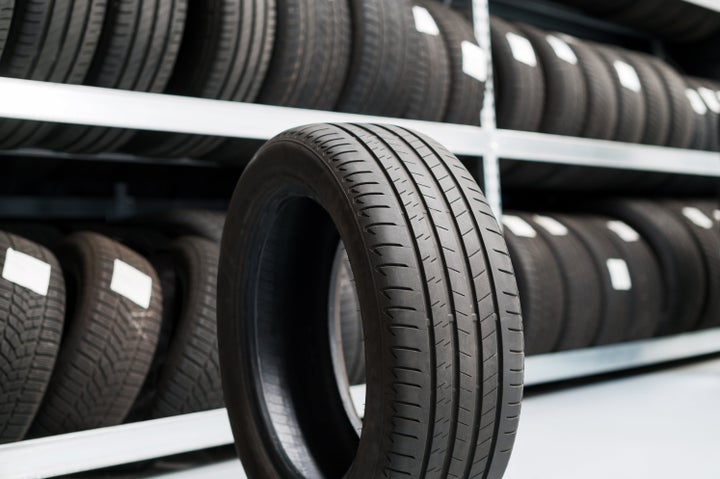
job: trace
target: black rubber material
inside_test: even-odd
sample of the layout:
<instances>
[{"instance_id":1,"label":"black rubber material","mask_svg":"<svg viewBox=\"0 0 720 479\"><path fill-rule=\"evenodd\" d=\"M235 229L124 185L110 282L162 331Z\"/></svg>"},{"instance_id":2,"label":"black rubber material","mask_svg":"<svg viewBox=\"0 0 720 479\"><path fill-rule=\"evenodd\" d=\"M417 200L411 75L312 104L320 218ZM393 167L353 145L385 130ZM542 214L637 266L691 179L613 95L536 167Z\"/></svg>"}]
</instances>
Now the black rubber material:
<instances>
[{"instance_id":1,"label":"black rubber material","mask_svg":"<svg viewBox=\"0 0 720 479\"><path fill-rule=\"evenodd\" d=\"M390 2L383 0L350 0L353 26L352 57L346 83L337 105L338 110L348 112L383 115L399 117L406 112L410 99L410 91L407 87L413 82L412 75L418 69L415 65L418 60L416 49L420 34L413 28L412 6L410 0L395 0Z\"/></svg>"},{"instance_id":2,"label":"black rubber material","mask_svg":"<svg viewBox=\"0 0 720 479\"><path fill-rule=\"evenodd\" d=\"M349 0L320 1L316 0L277 0L277 32L268 71L258 98L259 103L325 110L332 110L335 106L344 84L348 69L351 47L351 24Z\"/></svg>"},{"instance_id":3,"label":"black rubber material","mask_svg":"<svg viewBox=\"0 0 720 479\"><path fill-rule=\"evenodd\" d=\"M631 242L623 238L612 229L608 227L609 222L618 220L600 217L591 219L590 222L596 225L598 229L604 230L605 235L613 242L627 266L631 281L631 292L630 296L631 310L625 329L623 340L628 341L650 338L656 335L660 322L662 313L661 306L664 295L661 273L658 262L649 245L641 236Z\"/></svg>"},{"instance_id":4,"label":"black rubber material","mask_svg":"<svg viewBox=\"0 0 720 479\"><path fill-rule=\"evenodd\" d=\"M222 244L218 297L218 332L224 393L238 451L249 477L417 477L500 478L507 465L517 426L522 386L522 329L517 288L503 237L475 181L458 159L430 139L400 128L365 125L311 125L285 132L266 144L245 171L232 198ZM339 235L343 239L356 281L366 340L367 396L361 439L347 417L335 381L328 337L328 283Z\"/></svg>"},{"instance_id":5,"label":"black rubber material","mask_svg":"<svg viewBox=\"0 0 720 479\"><path fill-rule=\"evenodd\" d=\"M716 152L720 151L720 96L717 95L720 90L720 84L714 81L698 78L687 78L687 82L697 89L709 111L705 117L708 134L707 144L705 145L705 149ZM711 97L715 99L714 102Z\"/></svg>"},{"instance_id":6,"label":"black rubber material","mask_svg":"<svg viewBox=\"0 0 720 479\"><path fill-rule=\"evenodd\" d=\"M618 61L626 64L620 49L599 44L592 44L595 49L611 71L617 94L616 99L618 103L618 123L611 139L624 142L639 143L645 131L646 116L647 110L643 91L635 91L623 85L616 67Z\"/></svg>"},{"instance_id":7,"label":"black rubber material","mask_svg":"<svg viewBox=\"0 0 720 479\"><path fill-rule=\"evenodd\" d=\"M85 78L98 43L106 7L106 0L24 0L16 3L11 26L0 63L0 75L9 77L72 84L81 84ZM55 128L55 124L3 119L0 123L0 148L15 148L25 146L34 146Z\"/></svg>"},{"instance_id":8,"label":"black rubber material","mask_svg":"<svg viewBox=\"0 0 720 479\"><path fill-rule=\"evenodd\" d=\"M49 265L51 269L47 294L42 294L4 278L0 278L0 443L17 441L24 437L41 403L55 363L62 335L65 305L65 287L60 267L54 255L44 247L13 234L0 232L0 271L6 272L6 255L9 249L28 255Z\"/></svg>"},{"instance_id":9,"label":"black rubber material","mask_svg":"<svg viewBox=\"0 0 720 479\"><path fill-rule=\"evenodd\" d=\"M94 86L136 91L163 92L168 82L177 57L184 28L187 8L187 0L116 0L109 3L97 49L84 84ZM70 153L94 153L118 149L135 135L135 131L130 130L69 125L63 125L56 128L43 142L44 147Z\"/></svg>"},{"instance_id":10,"label":"black rubber material","mask_svg":"<svg viewBox=\"0 0 720 479\"><path fill-rule=\"evenodd\" d=\"M658 73L663 82L666 93L670 99L671 113L671 124L668 138L666 146L681 148L689 148L692 144L694 137L694 113L685 92L687 86L683 78L671 67L661 60L648 56L646 59Z\"/></svg>"},{"instance_id":11,"label":"black rubber material","mask_svg":"<svg viewBox=\"0 0 720 479\"><path fill-rule=\"evenodd\" d=\"M221 241L223 228L225 220L225 213L211 210L178 209L167 211L162 213L140 216L127 220L127 224L142 226L160 231L172 237L191 235L205 238L217 243Z\"/></svg>"},{"instance_id":12,"label":"black rubber material","mask_svg":"<svg viewBox=\"0 0 720 479\"><path fill-rule=\"evenodd\" d=\"M692 149L706 150L710 149L712 142L717 140L718 132L710 130L714 127L713 121L714 116L700 95L698 90L700 83L690 78L685 78L687 85L686 95L691 104L690 95L694 95L695 101L700 100L697 105L698 111L693 108L694 138L691 147Z\"/></svg>"},{"instance_id":13,"label":"black rubber material","mask_svg":"<svg viewBox=\"0 0 720 479\"><path fill-rule=\"evenodd\" d=\"M414 65L416 69L412 76L412 81L409 87L411 91L408 107L403 117L431 121L440 121L444 119L448 103L451 81L451 77L448 48L441 33L433 34L417 31L418 40L416 53L418 57ZM413 8L426 8L418 2L414 2ZM408 28L416 28L414 21ZM431 17L434 16L427 10Z\"/></svg>"},{"instance_id":14,"label":"black rubber material","mask_svg":"<svg viewBox=\"0 0 720 479\"><path fill-rule=\"evenodd\" d=\"M0 58L2 55L9 32L13 15L15 3L15 0L2 0L0 3Z\"/></svg>"},{"instance_id":15,"label":"black rubber material","mask_svg":"<svg viewBox=\"0 0 720 479\"><path fill-rule=\"evenodd\" d=\"M658 330L658 334L671 334L691 330L698 324L706 293L706 286L702 256L693 237L681 220L660 204L645 200L608 200L596 204L597 208L626 222L643 236L650 245L660 264L665 294L662 309L662 319Z\"/></svg>"},{"instance_id":16,"label":"black rubber material","mask_svg":"<svg viewBox=\"0 0 720 479\"><path fill-rule=\"evenodd\" d=\"M496 17L491 17L490 25L491 31L492 53L494 64L497 122L499 128L530 131L535 131L539 129L543 113L543 107L545 95L545 88L542 65L535 54L537 62L534 67L515 59L507 39L508 35L517 35L526 38L521 32L510 24Z\"/></svg>"},{"instance_id":17,"label":"black rubber material","mask_svg":"<svg viewBox=\"0 0 720 479\"><path fill-rule=\"evenodd\" d=\"M678 200L668 202L667 206L683 223L690 231L696 243L702 254L703 262L703 269L707 286L707 291L700 320L697 327L702 328L712 327L720 325L720 275L720 226L713 219L714 212L699 202ZM707 217L708 225L699 225L690 219L684 210L689 207L697 209Z\"/></svg>"},{"instance_id":18,"label":"black rubber material","mask_svg":"<svg viewBox=\"0 0 720 479\"><path fill-rule=\"evenodd\" d=\"M601 317L600 326L595 335L592 345L601 345L622 342L626 338L628 326L632 322L631 312L631 291L616 290L613 286L607 264L608 259L621 259L621 254L605 230L592 221L594 217L575 215L554 215L555 218L574 232L589 251L594 262L596 273L601 281Z\"/></svg>"},{"instance_id":19,"label":"black rubber material","mask_svg":"<svg viewBox=\"0 0 720 479\"><path fill-rule=\"evenodd\" d=\"M533 226L539 236L545 240L558 266L561 277L564 303L562 309L563 313L559 339L554 349L559 350L577 349L591 346L600 326L601 316L601 283L591 256L588 250L572 230L568 229L566 234L554 234L542 225L542 219L537 220L537 215L523 214L522 217Z\"/></svg>"},{"instance_id":20,"label":"black rubber material","mask_svg":"<svg viewBox=\"0 0 720 479\"><path fill-rule=\"evenodd\" d=\"M523 313L523 325L525 341L525 351L527 355L547 353L555 350L561 335L564 319L565 292L560 268L545 239L536 233L535 237L516 236L506 222L510 219L521 218L511 211L503 214L504 234L516 273Z\"/></svg>"},{"instance_id":21,"label":"black rubber material","mask_svg":"<svg viewBox=\"0 0 720 479\"><path fill-rule=\"evenodd\" d=\"M152 416L163 417L224 407L217 346L216 317L217 271L219 260L219 245L203 238L188 236L179 238L172 244L171 250L174 261L176 282L175 292L178 309L174 318L170 318L174 324L167 354L164 359L155 395Z\"/></svg>"},{"instance_id":22,"label":"black rubber material","mask_svg":"<svg viewBox=\"0 0 720 479\"><path fill-rule=\"evenodd\" d=\"M539 131L547 133L574 136L578 136L583 126L583 122L587 115L588 93L586 83L582 70L578 64L574 64L560 58L546 38L552 35L560 42L564 42L560 37L525 24L515 25L530 41L542 66L542 71L544 76L545 94L542 119L540 124Z\"/></svg>"},{"instance_id":23,"label":"black rubber material","mask_svg":"<svg viewBox=\"0 0 720 479\"><path fill-rule=\"evenodd\" d=\"M30 436L42 436L120 424L127 414L145 378L157 343L161 320L161 293L157 276L148 262L132 251L116 242L95 233L80 232L69 236L58 255L62 265L68 292L67 319L60 353L42 405L30 430ZM116 258L148 275L152 281L151 301L147 309L110 289Z\"/></svg>"},{"instance_id":24,"label":"black rubber material","mask_svg":"<svg viewBox=\"0 0 720 479\"><path fill-rule=\"evenodd\" d=\"M269 65L275 36L276 5L274 0L190 0L188 4L188 19L177 62L167 88L168 93L205 98L249 102L256 100ZM141 133L127 146L127 150L149 156L168 157L203 157L223 142L224 138L192 135Z\"/></svg>"},{"instance_id":25,"label":"black rubber material","mask_svg":"<svg viewBox=\"0 0 720 479\"><path fill-rule=\"evenodd\" d=\"M469 21L458 12L435 1L423 0L418 3L426 8L432 15L444 39L449 61L450 75L450 84L447 105L443 120L452 123L479 125L484 96L484 83L473 77L466 74L463 69L463 54L462 45L464 41L477 45L472 25Z\"/></svg>"},{"instance_id":26,"label":"black rubber material","mask_svg":"<svg viewBox=\"0 0 720 479\"><path fill-rule=\"evenodd\" d=\"M641 54L622 49L620 53L625 61L635 69L640 80L645 101L646 111L644 132L640 141L645 144L658 145L667 145L671 121L671 109L670 100L664 88L662 79L657 70L653 68L647 59L648 55Z\"/></svg>"}]
</instances>

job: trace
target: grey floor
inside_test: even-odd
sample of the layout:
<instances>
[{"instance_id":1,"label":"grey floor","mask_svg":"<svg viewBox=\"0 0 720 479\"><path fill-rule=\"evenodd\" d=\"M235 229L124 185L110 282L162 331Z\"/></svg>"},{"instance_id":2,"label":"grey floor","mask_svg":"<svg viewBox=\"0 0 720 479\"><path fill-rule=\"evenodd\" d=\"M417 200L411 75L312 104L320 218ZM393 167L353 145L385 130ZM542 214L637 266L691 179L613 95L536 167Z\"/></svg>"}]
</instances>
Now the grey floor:
<instances>
[{"instance_id":1,"label":"grey floor","mask_svg":"<svg viewBox=\"0 0 720 479\"><path fill-rule=\"evenodd\" d=\"M720 479L720 358L693 364L542 393L531 392L524 402L520 429L510 466L505 477L509 479L603 479L647 478L658 479ZM245 477L238 461L227 461L201 468L160 476L166 479L232 478L241 479Z\"/></svg>"}]
</instances>

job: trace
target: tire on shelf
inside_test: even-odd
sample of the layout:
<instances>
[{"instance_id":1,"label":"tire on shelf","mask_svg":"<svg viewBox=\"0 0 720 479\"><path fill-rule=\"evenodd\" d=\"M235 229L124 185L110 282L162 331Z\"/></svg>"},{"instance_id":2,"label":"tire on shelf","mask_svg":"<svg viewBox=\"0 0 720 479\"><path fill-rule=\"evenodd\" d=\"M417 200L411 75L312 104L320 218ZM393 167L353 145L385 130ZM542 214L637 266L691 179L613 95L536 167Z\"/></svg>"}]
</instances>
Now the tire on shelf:
<instances>
[{"instance_id":1,"label":"tire on shelf","mask_svg":"<svg viewBox=\"0 0 720 479\"><path fill-rule=\"evenodd\" d=\"M13 234L0 232L0 314L0 329L3 333L0 339L0 410L0 444L23 439L35 416L47 388L60 346L64 319L65 301L65 285L60 267L54 255L45 247Z\"/></svg>"},{"instance_id":2,"label":"tire on shelf","mask_svg":"<svg viewBox=\"0 0 720 479\"><path fill-rule=\"evenodd\" d=\"M693 121L695 134L690 148L701 150L707 150L711 149L711 145L717 141L717 138L720 134L717 130L710 130L715 126L713 121L714 117L712 112L698 90L700 84L690 78L686 78L687 88L685 92L693 111Z\"/></svg>"},{"instance_id":3,"label":"tire on shelf","mask_svg":"<svg viewBox=\"0 0 720 479\"><path fill-rule=\"evenodd\" d=\"M447 106L442 120L450 123L480 125L480 113L483 106L485 84L486 78L482 76L482 69L471 75L465 72L465 62L488 61L479 57L483 55L477 51L479 50L471 22L457 11L438 2L429 0L422 0L418 3L430 12L437 25L444 40L448 56L450 72L450 84L448 93Z\"/></svg>"},{"instance_id":4,"label":"tire on shelf","mask_svg":"<svg viewBox=\"0 0 720 479\"><path fill-rule=\"evenodd\" d=\"M593 346L619 343L626 339L628 325L632 320L630 291L615 283L610 264L619 264L608 260L621 260L621 254L604 229L593 223L591 216L557 214L552 216L573 231L589 251L595 264L595 269L601 280L601 319L599 328L596 332L593 342Z\"/></svg>"},{"instance_id":5,"label":"tire on shelf","mask_svg":"<svg viewBox=\"0 0 720 479\"><path fill-rule=\"evenodd\" d=\"M524 214L520 216L531 224L539 236L545 240L558 266L561 276L564 302L561 331L555 350L566 350L583 348L591 346L601 323L601 286L600 277L589 251L573 231L551 216L539 214ZM525 317L528 314L525 308Z\"/></svg>"},{"instance_id":6,"label":"tire on shelf","mask_svg":"<svg viewBox=\"0 0 720 479\"><path fill-rule=\"evenodd\" d=\"M276 0L189 0L186 27L175 67L168 83L167 92L179 95L231 101L252 102L256 100L269 65L275 36ZM211 152L226 140L221 137L193 135L141 132L126 146L126 150L147 156L164 157L188 157L199 158Z\"/></svg>"},{"instance_id":7,"label":"tire on shelf","mask_svg":"<svg viewBox=\"0 0 720 479\"><path fill-rule=\"evenodd\" d=\"M530 41L514 26L496 17L491 17L490 24L491 32L492 54L494 63L497 124L499 128L529 131L538 131L543 114L543 107L545 100L545 85L542 66Z\"/></svg>"},{"instance_id":8,"label":"tire on shelf","mask_svg":"<svg viewBox=\"0 0 720 479\"><path fill-rule=\"evenodd\" d=\"M0 58L2 55L10 29L12 21L15 3L15 0L3 0L0 3Z\"/></svg>"},{"instance_id":9,"label":"tire on shelf","mask_svg":"<svg viewBox=\"0 0 720 479\"><path fill-rule=\"evenodd\" d=\"M522 384L522 330L517 288L503 237L477 185L461 162L434 141L401 128L369 125L311 125L287 131L266 144L243 174L231 201L221 251L218 291L218 333L224 392L237 447L249 477L336 477L363 478L400 474L418 478L431 469L441 477L502 476L508 461L517 425ZM367 396L361 438L347 409L349 393L337 387L330 351L327 290L339 236L343 239L354 274L362 313L367 373Z\"/></svg>"},{"instance_id":10,"label":"tire on shelf","mask_svg":"<svg viewBox=\"0 0 720 479\"><path fill-rule=\"evenodd\" d=\"M527 355L547 353L554 351L561 337L565 314L564 309L566 303L561 270L544 237L540 236L534 228L520 216L510 210L503 214L504 234L516 273L523 313L523 326L525 342L525 351Z\"/></svg>"},{"instance_id":11,"label":"tire on shelf","mask_svg":"<svg viewBox=\"0 0 720 479\"><path fill-rule=\"evenodd\" d=\"M412 83L412 74L417 71L418 56L416 51L419 33L413 28L412 5L410 0L395 0L391 2L380 0L350 0L353 26L352 54L346 82L336 107L339 111L400 117L406 112L410 99L410 93L407 86Z\"/></svg>"},{"instance_id":12,"label":"tire on shelf","mask_svg":"<svg viewBox=\"0 0 720 479\"><path fill-rule=\"evenodd\" d=\"M717 94L720 92L720 84L714 81L698 78L687 78L688 83L697 90L709 112L706 116L706 128L709 133L707 143L705 149L716 152L720 151L720 95Z\"/></svg>"},{"instance_id":13,"label":"tire on shelf","mask_svg":"<svg viewBox=\"0 0 720 479\"><path fill-rule=\"evenodd\" d=\"M647 110L643 87L638 74L634 67L624 60L622 50L618 48L595 43L590 45L595 49L611 71L617 94L616 99L618 103L618 123L611 139L618 141L636 143L641 141L646 128Z\"/></svg>"},{"instance_id":14,"label":"tire on shelf","mask_svg":"<svg viewBox=\"0 0 720 479\"><path fill-rule=\"evenodd\" d=\"M670 334L693 330L698 325L707 288L704 273L702 255L694 239L682 221L660 204L649 200L629 199L617 199L598 202L593 206L600 211L625 222L642 235L650 245L659 262L665 295L662 306L662 318L658 331L659 335Z\"/></svg>"},{"instance_id":15,"label":"tire on shelf","mask_svg":"<svg viewBox=\"0 0 720 479\"><path fill-rule=\"evenodd\" d=\"M416 70L411 77L411 82L408 86L411 91L410 98L407 110L403 116L407 118L431 121L442 121L447 110L451 81L450 61L448 54L448 48L432 13L419 2L414 1L412 8L414 21L408 28L417 29L418 42Z\"/></svg>"},{"instance_id":16,"label":"tire on shelf","mask_svg":"<svg viewBox=\"0 0 720 479\"><path fill-rule=\"evenodd\" d=\"M152 417L164 417L224 407L217 346L216 319L217 274L219 253L219 245L204 238L187 236L174 241L170 249L173 259L176 281L174 291L176 308L172 318L163 318L174 323L172 334L169 339L169 347L165 356L154 396Z\"/></svg>"},{"instance_id":17,"label":"tire on shelf","mask_svg":"<svg viewBox=\"0 0 720 479\"><path fill-rule=\"evenodd\" d=\"M61 349L43 402L30 430L30 435L36 437L120 424L128 413L144 381L156 347L161 321L161 291L156 273L147 261L131 250L114 241L94 233L80 232L69 235L59 252L59 258L64 271L68 295L67 319Z\"/></svg>"},{"instance_id":18,"label":"tire on shelf","mask_svg":"<svg viewBox=\"0 0 720 479\"><path fill-rule=\"evenodd\" d=\"M109 2L97 48L87 75L83 83L92 86L137 91L161 93L165 90L177 58L186 19L187 0L119 0ZM126 144L137 132L133 130L72 125L59 125L42 142L43 147L64 152L77 153L95 153L115 150Z\"/></svg>"},{"instance_id":19,"label":"tire on shelf","mask_svg":"<svg viewBox=\"0 0 720 479\"><path fill-rule=\"evenodd\" d=\"M106 0L26 0L15 3L11 26L0 63L0 75L14 78L72 84L81 84L85 79L99 40L106 8ZM5 149L24 147L36 147L41 140L55 128L55 124L2 118L0 122L0 148Z\"/></svg>"},{"instance_id":20,"label":"tire on shelf","mask_svg":"<svg viewBox=\"0 0 720 479\"><path fill-rule=\"evenodd\" d=\"M658 73L663 82L666 94L670 100L671 112L671 125L666 146L681 148L689 148L692 144L694 137L694 114L686 93L687 85L684 79L671 67L660 59L649 56L646 59Z\"/></svg>"}]
</instances>

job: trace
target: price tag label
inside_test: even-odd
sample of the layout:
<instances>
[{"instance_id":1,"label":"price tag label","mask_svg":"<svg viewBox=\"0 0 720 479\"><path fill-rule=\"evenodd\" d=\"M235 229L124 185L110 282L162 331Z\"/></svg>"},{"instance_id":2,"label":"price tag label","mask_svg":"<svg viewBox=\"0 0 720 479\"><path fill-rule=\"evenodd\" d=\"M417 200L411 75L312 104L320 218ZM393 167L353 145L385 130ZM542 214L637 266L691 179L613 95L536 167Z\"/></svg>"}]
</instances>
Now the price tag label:
<instances>
[{"instance_id":1,"label":"price tag label","mask_svg":"<svg viewBox=\"0 0 720 479\"><path fill-rule=\"evenodd\" d=\"M709 109L715 113L720 113L720 100L714 91L704 87L698 88L698 92L702 98Z\"/></svg>"},{"instance_id":2,"label":"price tag label","mask_svg":"<svg viewBox=\"0 0 720 479\"><path fill-rule=\"evenodd\" d=\"M533 67L537 67L537 59L532 45L528 39L509 31L506 35L507 40L514 58L518 61Z\"/></svg>"},{"instance_id":3,"label":"price tag label","mask_svg":"<svg viewBox=\"0 0 720 479\"><path fill-rule=\"evenodd\" d=\"M682 210L683 215L692 222L699 227L706 229L711 229L713 226L713 220L706 215L700 210L694 207L684 207Z\"/></svg>"},{"instance_id":4,"label":"price tag label","mask_svg":"<svg viewBox=\"0 0 720 479\"><path fill-rule=\"evenodd\" d=\"M614 233L624 241L627 242L633 242L638 241L640 237L639 233L623 221L613 220L606 223L607 228Z\"/></svg>"},{"instance_id":5,"label":"price tag label","mask_svg":"<svg viewBox=\"0 0 720 479\"><path fill-rule=\"evenodd\" d=\"M540 215L533 216L533 220L542 227L549 233L554 236L564 236L568 235L568 230L565 226L555 219L551 217Z\"/></svg>"},{"instance_id":6,"label":"price tag label","mask_svg":"<svg viewBox=\"0 0 720 479\"><path fill-rule=\"evenodd\" d=\"M436 23L428 10L420 6L413 6L412 10L414 18L416 30L419 32L435 36L439 35L440 31Z\"/></svg>"},{"instance_id":7,"label":"price tag label","mask_svg":"<svg viewBox=\"0 0 720 479\"><path fill-rule=\"evenodd\" d=\"M632 284L630 274L626 263L623 259L611 258L606 262L613 289L620 291L624 291L631 290Z\"/></svg>"},{"instance_id":8,"label":"price tag label","mask_svg":"<svg viewBox=\"0 0 720 479\"><path fill-rule=\"evenodd\" d=\"M519 237L533 238L537 236L537 233L533 227L523 219L517 216L511 215L503 215L502 219L503 225L507 228L514 234Z\"/></svg>"},{"instance_id":9,"label":"price tag label","mask_svg":"<svg viewBox=\"0 0 720 479\"><path fill-rule=\"evenodd\" d=\"M2 278L32 291L45 297L48 293L51 274L51 265L41 260L22 252L9 248L5 251L5 260L2 273Z\"/></svg>"},{"instance_id":10,"label":"price tag label","mask_svg":"<svg viewBox=\"0 0 720 479\"><path fill-rule=\"evenodd\" d=\"M616 60L613 64L621 84L626 88L639 93L642 89L639 77L635 69L627 63L622 61Z\"/></svg>"},{"instance_id":11,"label":"price tag label","mask_svg":"<svg viewBox=\"0 0 720 479\"><path fill-rule=\"evenodd\" d=\"M578 61L577 57L571 47L564 41L557 37L553 35L547 35L546 40L554 51L557 57L573 65L576 65Z\"/></svg>"},{"instance_id":12,"label":"price tag label","mask_svg":"<svg viewBox=\"0 0 720 479\"><path fill-rule=\"evenodd\" d=\"M691 106L695 112L699 115L704 115L707 113L708 109L704 102L697 91L693 89L688 88L685 92Z\"/></svg>"},{"instance_id":13,"label":"price tag label","mask_svg":"<svg viewBox=\"0 0 720 479\"><path fill-rule=\"evenodd\" d=\"M149 307L152 294L152 278L141 271L119 259L114 259L113 272L110 287L111 290L129 299L138 305L146 309Z\"/></svg>"},{"instance_id":14,"label":"price tag label","mask_svg":"<svg viewBox=\"0 0 720 479\"><path fill-rule=\"evenodd\" d=\"M463 41L461 44L463 64L463 72L481 82L485 82L487 78L487 72L488 66L487 61L487 57L484 50L477 45L468 41Z\"/></svg>"}]
</instances>

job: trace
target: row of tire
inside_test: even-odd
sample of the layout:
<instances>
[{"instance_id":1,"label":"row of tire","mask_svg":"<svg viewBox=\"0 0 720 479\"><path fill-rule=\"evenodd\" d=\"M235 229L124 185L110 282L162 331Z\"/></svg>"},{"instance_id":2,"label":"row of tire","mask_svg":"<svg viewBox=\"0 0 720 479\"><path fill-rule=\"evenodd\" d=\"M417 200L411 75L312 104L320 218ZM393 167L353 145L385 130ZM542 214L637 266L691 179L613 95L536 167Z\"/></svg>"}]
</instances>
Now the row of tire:
<instances>
[{"instance_id":1,"label":"row of tire","mask_svg":"<svg viewBox=\"0 0 720 479\"><path fill-rule=\"evenodd\" d=\"M685 77L664 61L651 55L612 46L585 41L562 34L545 32L528 25L510 23L494 18L491 22L494 61L496 70L497 112L498 125L503 128L684 148L718 151L718 119L720 115L720 82L699 78Z\"/></svg>"},{"instance_id":2,"label":"row of tire","mask_svg":"<svg viewBox=\"0 0 720 479\"><path fill-rule=\"evenodd\" d=\"M223 403L217 352L216 323L216 284L222 215L204 212L153 217L154 226L68 225L69 235L47 226L15 224L3 225L0 238L0 443L99 427L220 407Z\"/></svg>"}]
</instances>

